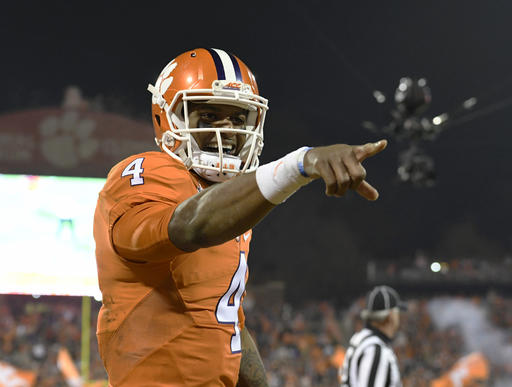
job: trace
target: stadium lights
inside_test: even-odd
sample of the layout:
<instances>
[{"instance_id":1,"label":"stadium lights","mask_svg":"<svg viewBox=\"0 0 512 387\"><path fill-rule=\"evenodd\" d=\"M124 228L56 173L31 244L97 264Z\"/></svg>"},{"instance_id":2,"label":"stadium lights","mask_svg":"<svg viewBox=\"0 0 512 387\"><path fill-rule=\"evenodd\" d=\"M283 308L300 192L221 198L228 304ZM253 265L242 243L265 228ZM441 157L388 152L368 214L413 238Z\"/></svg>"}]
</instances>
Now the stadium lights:
<instances>
[{"instance_id":1,"label":"stadium lights","mask_svg":"<svg viewBox=\"0 0 512 387\"><path fill-rule=\"evenodd\" d=\"M431 271L435 273L440 272L441 270L441 264L438 262L433 262L430 267Z\"/></svg>"}]
</instances>

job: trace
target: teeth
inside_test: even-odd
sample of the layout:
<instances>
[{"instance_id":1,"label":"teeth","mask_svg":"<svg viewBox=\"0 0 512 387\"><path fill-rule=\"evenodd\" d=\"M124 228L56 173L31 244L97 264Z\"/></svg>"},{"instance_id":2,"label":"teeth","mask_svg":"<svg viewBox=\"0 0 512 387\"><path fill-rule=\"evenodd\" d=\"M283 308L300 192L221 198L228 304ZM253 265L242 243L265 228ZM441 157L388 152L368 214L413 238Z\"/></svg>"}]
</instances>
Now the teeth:
<instances>
[{"instance_id":1,"label":"teeth","mask_svg":"<svg viewBox=\"0 0 512 387\"><path fill-rule=\"evenodd\" d=\"M223 150L227 150L230 151L234 149L234 145L232 144L226 144L222 146ZM218 145L217 143L208 144L206 147L209 148L218 149Z\"/></svg>"}]
</instances>

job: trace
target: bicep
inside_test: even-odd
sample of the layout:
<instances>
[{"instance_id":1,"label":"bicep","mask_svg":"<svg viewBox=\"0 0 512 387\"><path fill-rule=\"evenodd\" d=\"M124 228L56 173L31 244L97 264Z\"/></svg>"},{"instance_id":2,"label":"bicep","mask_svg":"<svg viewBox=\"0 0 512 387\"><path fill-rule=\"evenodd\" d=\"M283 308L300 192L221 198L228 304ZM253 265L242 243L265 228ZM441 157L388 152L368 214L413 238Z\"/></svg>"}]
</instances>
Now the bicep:
<instances>
[{"instance_id":1,"label":"bicep","mask_svg":"<svg viewBox=\"0 0 512 387\"><path fill-rule=\"evenodd\" d=\"M139 261L156 261L169 260L173 257L185 253L173 244L168 237L167 226L172 215L176 207L166 203L148 202L133 207L126 211L121 217L117 219L112 228L112 242L117 253L124 258Z\"/></svg>"}]
</instances>

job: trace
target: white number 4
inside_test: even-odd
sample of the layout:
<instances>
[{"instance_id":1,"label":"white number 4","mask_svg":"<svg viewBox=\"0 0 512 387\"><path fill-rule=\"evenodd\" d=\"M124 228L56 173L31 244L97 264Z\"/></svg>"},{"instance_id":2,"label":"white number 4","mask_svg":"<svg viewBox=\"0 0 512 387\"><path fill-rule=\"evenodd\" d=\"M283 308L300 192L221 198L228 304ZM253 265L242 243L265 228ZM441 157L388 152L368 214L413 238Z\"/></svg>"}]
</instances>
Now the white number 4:
<instances>
[{"instance_id":1,"label":"white number 4","mask_svg":"<svg viewBox=\"0 0 512 387\"><path fill-rule=\"evenodd\" d=\"M128 165L124 170L121 177L130 176L131 174L132 178L131 177L130 182L131 186L140 185L144 184L144 178L140 176L143 173L144 169L142 168L142 164L144 160L144 158L137 158Z\"/></svg>"},{"instance_id":2,"label":"white number 4","mask_svg":"<svg viewBox=\"0 0 512 387\"><path fill-rule=\"evenodd\" d=\"M235 332L231 339L231 349L232 353L241 352L241 341L238 314L241 298L245 290L245 279L247 267L245 252L241 251L240 254L240 259L238 267L232 278L228 291L221 297L217 305L216 312L217 322L225 324L233 324Z\"/></svg>"}]
</instances>

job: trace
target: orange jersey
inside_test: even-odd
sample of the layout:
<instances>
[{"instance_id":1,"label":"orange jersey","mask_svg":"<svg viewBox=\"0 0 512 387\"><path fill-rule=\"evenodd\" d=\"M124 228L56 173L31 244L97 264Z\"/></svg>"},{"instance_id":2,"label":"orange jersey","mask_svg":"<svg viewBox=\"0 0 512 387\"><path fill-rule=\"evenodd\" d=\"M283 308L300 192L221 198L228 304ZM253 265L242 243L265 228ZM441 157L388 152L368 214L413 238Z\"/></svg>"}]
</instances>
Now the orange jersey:
<instances>
[{"instance_id":1,"label":"orange jersey","mask_svg":"<svg viewBox=\"0 0 512 387\"><path fill-rule=\"evenodd\" d=\"M103 297L103 304L99 313L97 334L100 352L112 386L235 386L238 376L241 354L240 332L244 323L242 304L248 272L247 261L251 231L224 244L187 253L174 246L168 236L167 226L177 205L202 190L198 180L181 163L162 152L147 152L129 157L112 168L98 200L94 221L94 233L99 282Z\"/></svg>"}]
</instances>

